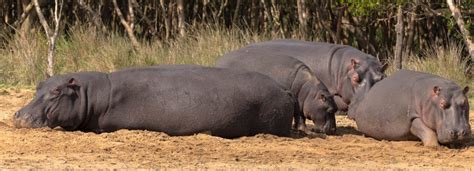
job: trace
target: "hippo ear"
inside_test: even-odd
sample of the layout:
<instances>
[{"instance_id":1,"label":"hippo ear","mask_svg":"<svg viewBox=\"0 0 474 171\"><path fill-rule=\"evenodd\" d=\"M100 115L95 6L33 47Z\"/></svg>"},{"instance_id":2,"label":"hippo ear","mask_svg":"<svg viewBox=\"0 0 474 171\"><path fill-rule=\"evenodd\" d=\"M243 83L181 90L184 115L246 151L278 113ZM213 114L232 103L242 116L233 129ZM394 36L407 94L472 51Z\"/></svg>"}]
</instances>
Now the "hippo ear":
<instances>
[{"instance_id":1,"label":"hippo ear","mask_svg":"<svg viewBox=\"0 0 474 171\"><path fill-rule=\"evenodd\" d=\"M351 68L354 69L358 67L356 66L360 63L355 59L351 59Z\"/></svg>"},{"instance_id":2,"label":"hippo ear","mask_svg":"<svg viewBox=\"0 0 474 171\"><path fill-rule=\"evenodd\" d=\"M387 63L383 65L381 69L381 72L384 73L388 67L389 65Z\"/></svg>"},{"instance_id":3,"label":"hippo ear","mask_svg":"<svg viewBox=\"0 0 474 171\"><path fill-rule=\"evenodd\" d=\"M435 96L439 96L441 89L440 87L436 86L434 86L433 89L433 95Z\"/></svg>"},{"instance_id":4,"label":"hippo ear","mask_svg":"<svg viewBox=\"0 0 474 171\"><path fill-rule=\"evenodd\" d=\"M76 87L77 86L77 82L75 78L70 78L68 81L67 86L70 87Z\"/></svg>"},{"instance_id":5,"label":"hippo ear","mask_svg":"<svg viewBox=\"0 0 474 171\"><path fill-rule=\"evenodd\" d=\"M357 83L360 82L360 78L358 73L357 72L353 74L351 79L353 83Z\"/></svg>"},{"instance_id":6,"label":"hippo ear","mask_svg":"<svg viewBox=\"0 0 474 171\"><path fill-rule=\"evenodd\" d=\"M462 91L465 96L468 92L469 90L469 87L467 86L465 87L464 87L463 91Z\"/></svg>"}]
</instances>

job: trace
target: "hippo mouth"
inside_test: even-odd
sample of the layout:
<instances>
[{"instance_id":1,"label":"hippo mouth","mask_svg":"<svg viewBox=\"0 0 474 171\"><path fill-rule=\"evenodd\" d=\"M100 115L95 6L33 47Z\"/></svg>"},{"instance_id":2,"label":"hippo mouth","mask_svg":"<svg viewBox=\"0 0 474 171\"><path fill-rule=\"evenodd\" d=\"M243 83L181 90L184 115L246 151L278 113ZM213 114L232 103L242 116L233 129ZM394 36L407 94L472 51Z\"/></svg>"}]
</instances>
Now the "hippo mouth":
<instances>
[{"instance_id":1,"label":"hippo mouth","mask_svg":"<svg viewBox=\"0 0 474 171\"><path fill-rule=\"evenodd\" d=\"M449 144L462 144L469 143L472 139L473 138L474 138L470 133L463 136L460 136L445 138L438 139L438 141L442 144L448 145Z\"/></svg>"},{"instance_id":2,"label":"hippo mouth","mask_svg":"<svg viewBox=\"0 0 474 171\"><path fill-rule=\"evenodd\" d=\"M13 123L16 128L37 128L46 127L47 125L47 124L46 120L43 121L39 119L35 120L31 119L28 117L24 117L22 118L15 118L13 119Z\"/></svg>"}]
</instances>

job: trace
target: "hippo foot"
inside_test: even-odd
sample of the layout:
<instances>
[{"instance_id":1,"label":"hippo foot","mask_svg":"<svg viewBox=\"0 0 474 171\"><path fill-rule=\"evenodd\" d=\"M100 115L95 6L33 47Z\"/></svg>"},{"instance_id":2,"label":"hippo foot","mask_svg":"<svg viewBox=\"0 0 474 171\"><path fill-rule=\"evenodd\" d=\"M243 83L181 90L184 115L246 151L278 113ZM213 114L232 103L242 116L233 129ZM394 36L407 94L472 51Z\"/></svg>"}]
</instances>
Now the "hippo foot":
<instances>
[{"instance_id":1,"label":"hippo foot","mask_svg":"<svg viewBox=\"0 0 474 171\"><path fill-rule=\"evenodd\" d=\"M410 132L417 137L423 142L424 146L431 147L438 147L440 146L438 142L437 136L435 132L424 124L422 120L419 118L417 118L412 121L411 129L410 127Z\"/></svg>"}]
</instances>

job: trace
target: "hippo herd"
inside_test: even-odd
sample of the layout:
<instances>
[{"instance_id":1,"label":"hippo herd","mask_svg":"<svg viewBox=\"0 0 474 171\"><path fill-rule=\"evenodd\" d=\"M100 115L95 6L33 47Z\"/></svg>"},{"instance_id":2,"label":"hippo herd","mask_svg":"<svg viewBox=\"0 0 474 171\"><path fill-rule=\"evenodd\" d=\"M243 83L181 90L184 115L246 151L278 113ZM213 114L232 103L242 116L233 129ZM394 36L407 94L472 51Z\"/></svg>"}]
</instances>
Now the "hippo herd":
<instances>
[{"instance_id":1,"label":"hippo herd","mask_svg":"<svg viewBox=\"0 0 474 171\"><path fill-rule=\"evenodd\" d=\"M462 88L451 81L435 75L407 70L400 70L387 77L384 72L388 65L382 65L378 59L349 46L296 40L274 40L252 44L225 54L218 60L215 67L207 67L195 65L163 65L126 69L110 73L92 72L81 72L62 75L52 77L38 84L35 96L31 102L14 114L13 121L15 126L19 128L60 127L68 131L76 130L99 133L127 129L158 131L174 136L189 135L205 132L221 137L230 138L266 133L281 136L289 136L292 128L306 132L317 132L331 134L336 132L335 112L345 112L349 118L355 120L358 130L367 136L382 140L420 140L427 146L464 142L471 134L469 119L468 87ZM308 128L305 123L306 118L314 122L314 128Z\"/></svg>"}]
</instances>

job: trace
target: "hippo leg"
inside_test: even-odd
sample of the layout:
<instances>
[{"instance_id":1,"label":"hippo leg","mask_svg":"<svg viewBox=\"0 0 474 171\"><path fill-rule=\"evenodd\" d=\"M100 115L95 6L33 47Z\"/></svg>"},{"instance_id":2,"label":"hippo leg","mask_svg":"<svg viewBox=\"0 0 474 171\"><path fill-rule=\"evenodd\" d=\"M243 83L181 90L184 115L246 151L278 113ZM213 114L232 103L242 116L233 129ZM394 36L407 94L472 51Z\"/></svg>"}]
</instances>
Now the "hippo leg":
<instances>
[{"instance_id":1,"label":"hippo leg","mask_svg":"<svg viewBox=\"0 0 474 171\"><path fill-rule=\"evenodd\" d=\"M439 146L436 133L425 125L420 118L417 118L412 121L412 122L410 130L411 133L421 139L425 147L426 146L430 146L434 147Z\"/></svg>"},{"instance_id":2,"label":"hippo leg","mask_svg":"<svg viewBox=\"0 0 474 171\"><path fill-rule=\"evenodd\" d=\"M298 130L306 132L306 129L305 118L302 112L298 111L299 112L295 112L294 117L294 122L295 122L293 127Z\"/></svg>"},{"instance_id":3,"label":"hippo leg","mask_svg":"<svg viewBox=\"0 0 474 171\"><path fill-rule=\"evenodd\" d=\"M334 102L335 102L338 109L338 113L337 111L336 115L347 115L347 112L346 114L348 107L348 106L343 100L340 96L336 95L333 98Z\"/></svg>"}]
</instances>

